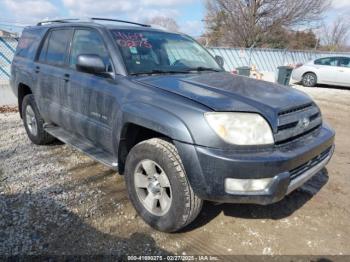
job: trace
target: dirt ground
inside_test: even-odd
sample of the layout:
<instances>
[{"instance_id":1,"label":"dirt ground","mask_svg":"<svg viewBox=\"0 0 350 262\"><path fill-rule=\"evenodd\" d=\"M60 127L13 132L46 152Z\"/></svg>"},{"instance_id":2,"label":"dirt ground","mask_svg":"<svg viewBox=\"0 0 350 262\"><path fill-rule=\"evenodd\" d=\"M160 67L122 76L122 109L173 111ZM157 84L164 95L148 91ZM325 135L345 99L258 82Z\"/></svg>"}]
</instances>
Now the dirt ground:
<instances>
[{"instance_id":1,"label":"dirt ground","mask_svg":"<svg viewBox=\"0 0 350 262\"><path fill-rule=\"evenodd\" d=\"M123 177L65 145L58 143L48 146L35 146L28 140L18 114L14 113L0 113L0 254L11 255L22 254L126 254L231 255L243 254L290 255L350 255L350 181L349 176L350 160L350 91L323 87L312 89L299 88L310 94L320 105L324 117L336 130L336 149L334 157L327 167L299 190L294 192L279 203L268 206L205 203L202 211L197 220L189 227L179 233L171 234L160 233L150 228L136 214L127 197Z\"/></svg>"}]
</instances>

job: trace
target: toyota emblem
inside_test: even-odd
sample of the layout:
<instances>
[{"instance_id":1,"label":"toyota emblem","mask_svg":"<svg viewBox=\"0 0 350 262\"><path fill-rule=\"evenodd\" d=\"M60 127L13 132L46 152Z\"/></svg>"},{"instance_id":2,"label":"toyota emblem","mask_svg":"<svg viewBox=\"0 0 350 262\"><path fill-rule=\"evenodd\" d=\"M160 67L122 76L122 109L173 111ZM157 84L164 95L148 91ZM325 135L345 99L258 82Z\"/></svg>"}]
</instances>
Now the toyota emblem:
<instances>
[{"instance_id":1,"label":"toyota emblem","mask_svg":"<svg viewBox=\"0 0 350 262\"><path fill-rule=\"evenodd\" d=\"M302 127L307 128L309 126L310 122L311 121L307 118L303 118L301 121L301 123Z\"/></svg>"}]
</instances>

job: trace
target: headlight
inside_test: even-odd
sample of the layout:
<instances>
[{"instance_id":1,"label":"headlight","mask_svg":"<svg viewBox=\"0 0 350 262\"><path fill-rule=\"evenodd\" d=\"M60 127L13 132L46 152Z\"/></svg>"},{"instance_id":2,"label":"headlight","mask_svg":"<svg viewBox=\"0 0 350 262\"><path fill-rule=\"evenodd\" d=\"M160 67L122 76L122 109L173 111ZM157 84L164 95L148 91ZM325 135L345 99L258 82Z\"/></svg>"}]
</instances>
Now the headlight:
<instances>
[{"instance_id":1,"label":"headlight","mask_svg":"<svg viewBox=\"0 0 350 262\"><path fill-rule=\"evenodd\" d=\"M228 143L238 145L265 145L274 143L273 135L270 126L264 118L258 114L252 113L226 112L210 112L204 114L207 121L211 127L217 134L221 138Z\"/></svg>"}]
</instances>

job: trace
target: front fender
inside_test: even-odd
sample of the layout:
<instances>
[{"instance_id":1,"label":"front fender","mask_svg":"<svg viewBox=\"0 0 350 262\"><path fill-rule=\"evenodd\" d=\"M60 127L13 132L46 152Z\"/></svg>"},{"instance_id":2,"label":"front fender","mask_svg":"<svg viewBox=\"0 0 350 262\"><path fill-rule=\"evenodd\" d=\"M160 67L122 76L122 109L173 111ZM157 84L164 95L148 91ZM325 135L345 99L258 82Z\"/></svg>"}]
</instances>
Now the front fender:
<instances>
[{"instance_id":1,"label":"front fender","mask_svg":"<svg viewBox=\"0 0 350 262\"><path fill-rule=\"evenodd\" d=\"M152 130L162 134L174 140L192 144L194 143L193 138L188 128L184 122L177 116L171 112L157 106L144 103L134 102L136 103L128 103L123 105L121 109L122 117L120 117L121 121L119 127L123 127L125 124L130 123L138 125Z\"/></svg>"},{"instance_id":2,"label":"front fender","mask_svg":"<svg viewBox=\"0 0 350 262\"><path fill-rule=\"evenodd\" d=\"M121 121L119 126L121 130L125 124L132 123L152 130L162 134L172 139L177 147L181 159L182 159L190 184L197 194L201 193L200 189L202 185L205 189L204 180L200 166L198 166L199 162L197 159L197 155L193 146L194 140L186 124L175 114L155 105L152 105L144 103L129 103L123 105L121 111L122 116L120 117ZM197 172L192 172L194 169ZM197 170L194 166L198 167Z\"/></svg>"}]
</instances>

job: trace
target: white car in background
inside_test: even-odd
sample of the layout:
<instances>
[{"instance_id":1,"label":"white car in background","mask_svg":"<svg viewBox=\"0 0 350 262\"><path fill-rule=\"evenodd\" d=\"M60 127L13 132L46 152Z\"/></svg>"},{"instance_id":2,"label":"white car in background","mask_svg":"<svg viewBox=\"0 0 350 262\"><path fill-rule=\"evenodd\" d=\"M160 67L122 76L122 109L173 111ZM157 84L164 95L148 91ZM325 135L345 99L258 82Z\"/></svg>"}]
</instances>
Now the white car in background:
<instances>
[{"instance_id":1,"label":"white car in background","mask_svg":"<svg viewBox=\"0 0 350 262\"><path fill-rule=\"evenodd\" d=\"M294 69L292 75L292 79L303 84L303 86L309 87L313 87L318 84L323 84L350 87L350 57L344 56L336 56L331 57L325 57L314 60L309 62Z\"/></svg>"}]
</instances>

